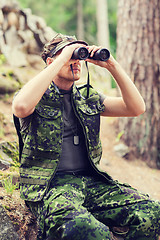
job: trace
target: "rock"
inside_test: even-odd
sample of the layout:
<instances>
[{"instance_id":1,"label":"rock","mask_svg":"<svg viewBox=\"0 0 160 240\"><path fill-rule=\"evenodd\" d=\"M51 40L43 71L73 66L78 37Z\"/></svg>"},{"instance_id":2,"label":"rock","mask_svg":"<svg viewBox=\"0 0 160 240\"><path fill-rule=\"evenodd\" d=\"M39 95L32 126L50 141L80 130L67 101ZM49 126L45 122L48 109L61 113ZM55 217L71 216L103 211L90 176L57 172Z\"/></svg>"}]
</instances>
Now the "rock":
<instances>
[{"instance_id":1,"label":"rock","mask_svg":"<svg viewBox=\"0 0 160 240\"><path fill-rule=\"evenodd\" d=\"M0 240L19 240L19 238L15 230L11 221L5 211L3 207L0 204Z\"/></svg>"},{"instance_id":2,"label":"rock","mask_svg":"<svg viewBox=\"0 0 160 240\"><path fill-rule=\"evenodd\" d=\"M11 165L9 162L4 160L0 159L0 169L3 170L7 170ZM0 153L1 155L1 151L0 149Z\"/></svg>"},{"instance_id":3,"label":"rock","mask_svg":"<svg viewBox=\"0 0 160 240\"><path fill-rule=\"evenodd\" d=\"M47 27L46 23L42 17L36 16L32 14L31 9L21 9L17 1L9 0L1 0L0 3L0 53L4 54L6 58L9 65L16 67L24 67L28 66L31 62L27 62L27 55L31 55L30 54L39 56L44 44L56 35L56 32L49 27Z\"/></svg>"},{"instance_id":4,"label":"rock","mask_svg":"<svg viewBox=\"0 0 160 240\"><path fill-rule=\"evenodd\" d=\"M2 148L0 145L0 170L5 170L9 168L13 163L13 161L8 155L4 153Z\"/></svg>"},{"instance_id":5,"label":"rock","mask_svg":"<svg viewBox=\"0 0 160 240\"><path fill-rule=\"evenodd\" d=\"M0 10L0 25L2 25L4 21L4 17L1 9Z\"/></svg>"},{"instance_id":6,"label":"rock","mask_svg":"<svg viewBox=\"0 0 160 240\"><path fill-rule=\"evenodd\" d=\"M115 145L114 148L113 148L116 153L119 157L123 157L127 154L128 154L130 150L129 151L129 147L122 143Z\"/></svg>"},{"instance_id":7,"label":"rock","mask_svg":"<svg viewBox=\"0 0 160 240\"><path fill-rule=\"evenodd\" d=\"M7 178L8 178L8 176L9 172L6 171L7 169L8 171L11 166L17 167L19 166L19 162L18 161L19 155L17 143L13 142L2 142L4 143L0 143L0 169L1 173L3 172L2 176L0 176L0 187L4 186L3 185L3 180ZM19 181L19 172L14 171L16 172L13 173L9 175L12 176L12 182L13 184L17 184ZM5 175L5 171L7 172Z\"/></svg>"},{"instance_id":8,"label":"rock","mask_svg":"<svg viewBox=\"0 0 160 240\"><path fill-rule=\"evenodd\" d=\"M102 163L108 166L110 166L111 165L108 159L103 157L101 160Z\"/></svg>"},{"instance_id":9,"label":"rock","mask_svg":"<svg viewBox=\"0 0 160 240\"><path fill-rule=\"evenodd\" d=\"M0 7L4 9L4 10L8 12L12 9L17 9L19 6L17 1L15 0L1 0L0 3Z\"/></svg>"},{"instance_id":10,"label":"rock","mask_svg":"<svg viewBox=\"0 0 160 240\"><path fill-rule=\"evenodd\" d=\"M5 71L2 73L0 73L0 94L12 93L19 89L20 87L20 83L17 76L11 72L10 71L6 72Z\"/></svg>"},{"instance_id":11,"label":"rock","mask_svg":"<svg viewBox=\"0 0 160 240\"><path fill-rule=\"evenodd\" d=\"M17 30L18 29L19 23L18 17L16 13L14 12L10 12L7 17L8 17L8 27L15 26L16 26Z\"/></svg>"},{"instance_id":12,"label":"rock","mask_svg":"<svg viewBox=\"0 0 160 240\"><path fill-rule=\"evenodd\" d=\"M6 31L5 32L5 38L7 45L8 45L13 48L17 47L16 48L20 46L21 42L21 40L17 34L17 31L16 26L12 25L14 26L12 26Z\"/></svg>"},{"instance_id":13,"label":"rock","mask_svg":"<svg viewBox=\"0 0 160 240\"><path fill-rule=\"evenodd\" d=\"M7 45L3 47L3 53L7 59L8 63L12 66L17 67L23 67L28 65L26 58L26 54L24 53L23 52L18 46L13 48L14 47L12 47L8 45Z\"/></svg>"},{"instance_id":14,"label":"rock","mask_svg":"<svg viewBox=\"0 0 160 240\"><path fill-rule=\"evenodd\" d=\"M32 65L33 68L35 68L39 69L39 66L43 64L42 59L37 55L31 54L27 56L27 61L28 61L30 65ZM45 68L45 65L44 66Z\"/></svg>"},{"instance_id":15,"label":"rock","mask_svg":"<svg viewBox=\"0 0 160 240\"><path fill-rule=\"evenodd\" d=\"M44 34L46 41L50 41L56 34L55 30L54 32L53 29L50 27L46 27L44 30L43 28Z\"/></svg>"},{"instance_id":16,"label":"rock","mask_svg":"<svg viewBox=\"0 0 160 240\"><path fill-rule=\"evenodd\" d=\"M1 169L6 169L12 165L13 165L16 163L14 162L18 160L18 149L15 143L5 142L4 142L0 144L0 169L3 170Z\"/></svg>"}]
</instances>

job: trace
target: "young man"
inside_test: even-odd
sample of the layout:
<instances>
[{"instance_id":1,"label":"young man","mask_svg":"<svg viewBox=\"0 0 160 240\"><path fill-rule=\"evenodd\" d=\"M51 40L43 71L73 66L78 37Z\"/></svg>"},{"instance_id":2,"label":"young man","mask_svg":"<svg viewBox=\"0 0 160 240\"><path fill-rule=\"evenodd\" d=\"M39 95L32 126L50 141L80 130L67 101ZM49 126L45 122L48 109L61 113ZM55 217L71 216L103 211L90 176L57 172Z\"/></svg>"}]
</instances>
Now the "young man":
<instances>
[{"instance_id":1,"label":"young man","mask_svg":"<svg viewBox=\"0 0 160 240\"><path fill-rule=\"evenodd\" d=\"M100 160L102 151L99 136L100 120L100 116L125 117L137 116L141 114L145 111L145 105L143 99L134 84L119 64L112 56L106 61L94 60L93 55L102 47L90 46L82 41L78 41L73 37L58 34L49 43L45 45L42 57L48 66L23 87L16 96L13 102L13 114L20 119L21 129L24 144L21 161L20 173L21 177L20 182L21 197L24 199L31 210L38 217L40 229L38 239L46 239L89 240L115 239L111 232L117 233L117 236L122 236L127 240L150 240L157 239L160 232L160 204L149 199L149 197L140 193L128 185L121 184L114 180L105 172L100 169L98 164ZM79 80L81 75L81 60L72 58L73 52L80 47L85 47L91 56L86 61L96 64L106 69L111 73L118 85L121 91L122 97L105 97L92 88L87 85L83 87L76 87L75 82Z\"/></svg>"}]
</instances>

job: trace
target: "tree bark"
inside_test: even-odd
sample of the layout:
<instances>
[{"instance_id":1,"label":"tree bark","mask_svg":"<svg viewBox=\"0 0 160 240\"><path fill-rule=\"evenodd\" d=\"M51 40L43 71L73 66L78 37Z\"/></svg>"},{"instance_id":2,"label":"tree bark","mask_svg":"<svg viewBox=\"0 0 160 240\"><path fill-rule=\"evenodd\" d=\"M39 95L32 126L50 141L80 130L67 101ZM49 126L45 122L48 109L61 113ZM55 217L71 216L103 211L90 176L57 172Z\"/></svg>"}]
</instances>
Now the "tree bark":
<instances>
[{"instance_id":1,"label":"tree bark","mask_svg":"<svg viewBox=\"0 0 160 240\"><path fill-rule=\"evenodd\" d=\"M107 1L105 0L98 0L96 1L97 5L96 13L97 17L97 40L98 44L104 46L102 47L110 48L109 39L109 33L108 16L108 10Z\"/></svg>"},{"instance_id":2,"label":"tree bark","mask_svg":"<svg viewBox=\"0 0 160 240\"><path fill-rule=\"evenodd\" d=\"M98 45L108 49L110 49L109 29L108 18L108 9L107 0L96 0L96 11L97 29L97 41ZM107 89L110 90L111 88L111 79L109 73L104 70L105 69L99 68L97 67L98 70L102 78L105 79L105 78L107 79L106 86L107 84Z\"/></svg>"},{"instance_id":3,"label":"tree bark","mask_svg":"<svg viewBox=\"0 0 160 240\"><path fill-rule=\"evenodd\" d=\"M119 131L124 130L123 140L131 149L135 157L140 157L152 167L156 167L160 168L160 36L160 0L119 0L118 9L117 39L117 58L118 60L130 76L135 83L144 98L146 105L146 112L141 116L134 118L124 118L119 120Z\"/></svg>"},{"instance_id":4,"label":"tree bark","mask_svg":"<svg viewBox=\"0 0 160 240\"><path fill-rule=\"evenodd\" d=\"M83 0L78 0L77 3L77 35L78 39L82 39L83 41L84 37L84 30L83 15Z\"/></svg>"}]
</instances>

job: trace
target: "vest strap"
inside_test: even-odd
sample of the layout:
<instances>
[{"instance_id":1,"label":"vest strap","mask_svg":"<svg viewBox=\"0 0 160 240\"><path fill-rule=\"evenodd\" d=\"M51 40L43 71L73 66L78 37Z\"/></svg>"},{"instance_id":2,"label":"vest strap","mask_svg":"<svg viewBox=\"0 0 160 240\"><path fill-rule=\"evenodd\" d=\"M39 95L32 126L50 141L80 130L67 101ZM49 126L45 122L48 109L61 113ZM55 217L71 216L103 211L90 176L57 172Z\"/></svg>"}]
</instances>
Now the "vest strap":
<instances>
[{"instance_id":1,"label":"vest strap","mask_svg":"<svg viewBox=\"0 0 160 240\"><path fill-rule=\"evenodd\" d=\"M38 179L24 178L20 178L20 183L34 185L46 185L46 180Z\"/></svg>"},{"instance_id":2,"label":"vest strap","mask_svg":"<svg viewBox=\"0 0 160 240\"><path fill-rule=\"evenodd\" d=\"M39 171L26 168L21 168L20 170L20 174L28 174L36 176L44 176L49 177L51 174L51 172L46 171L42 170L44 171Z\"/></svg>"},{"instance_id":3,"label":"vest strap","mask_svg":"<svg viewBox=\"0 0 160 240\"><path fill-rule=\"evenodd\" d=\"M43 151L36 149L32 150L28 149L24 149L23 152L23 154L25 154L29 156L36 156L42 158L51 159L55 160L57 158L57 154L56 154L53 152L47 151Z\"/></svg>"},{"instance_id":4,"label":"vest strap","mask_svg":"<svg viewBox=\"0 0 160 240\"><path fill-rule=\"evenodd\" d=\"M43 161L38 160L37 158L37 160L33 159L35 160L31 159L27 159L27 160L22 157L21 164L23 164L27 166L41 167L42 168L53 169L56 165L56 163L48 163L46 160L45 162Z\"/></svg>"}]
</instances>

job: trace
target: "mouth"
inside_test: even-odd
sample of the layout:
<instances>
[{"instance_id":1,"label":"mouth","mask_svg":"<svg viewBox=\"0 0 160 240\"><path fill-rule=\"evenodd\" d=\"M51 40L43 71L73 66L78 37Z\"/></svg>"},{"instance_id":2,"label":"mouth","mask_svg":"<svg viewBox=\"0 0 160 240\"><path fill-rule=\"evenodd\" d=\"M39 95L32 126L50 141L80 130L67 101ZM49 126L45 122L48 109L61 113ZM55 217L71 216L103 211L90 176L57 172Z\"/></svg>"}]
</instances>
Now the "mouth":
<instances>
[{"instance_id":1,"label":"mouth","mask_svg":"<svg viewBox=\"0 0 160 240\"><path fill-rule=\"evenodd\" d=\"M71 67L71 71L75 74L80 74L81 70L81 65L79 64L71 64L70 67Z\"/></svg>"},{"instance_id":2,"label":"mouth","mask_svg":"<svg viewBox=\"0 0 160 240\"><path fill-rule=\"evenodd\" d=\"M80 71L80 68L73 68L73 71Z\"/></svg>"},{"instance_id":3,"label":"mouth","mask_svg":"<svg viewBox=\"0 0 160 240\"><path fill-rule=\"evenodd\" d=\"M78 72L76 71L80 72L81 70L80 66L76 65L73 65L72 68L74 72Z\"/></svg>"}]
</instances>

